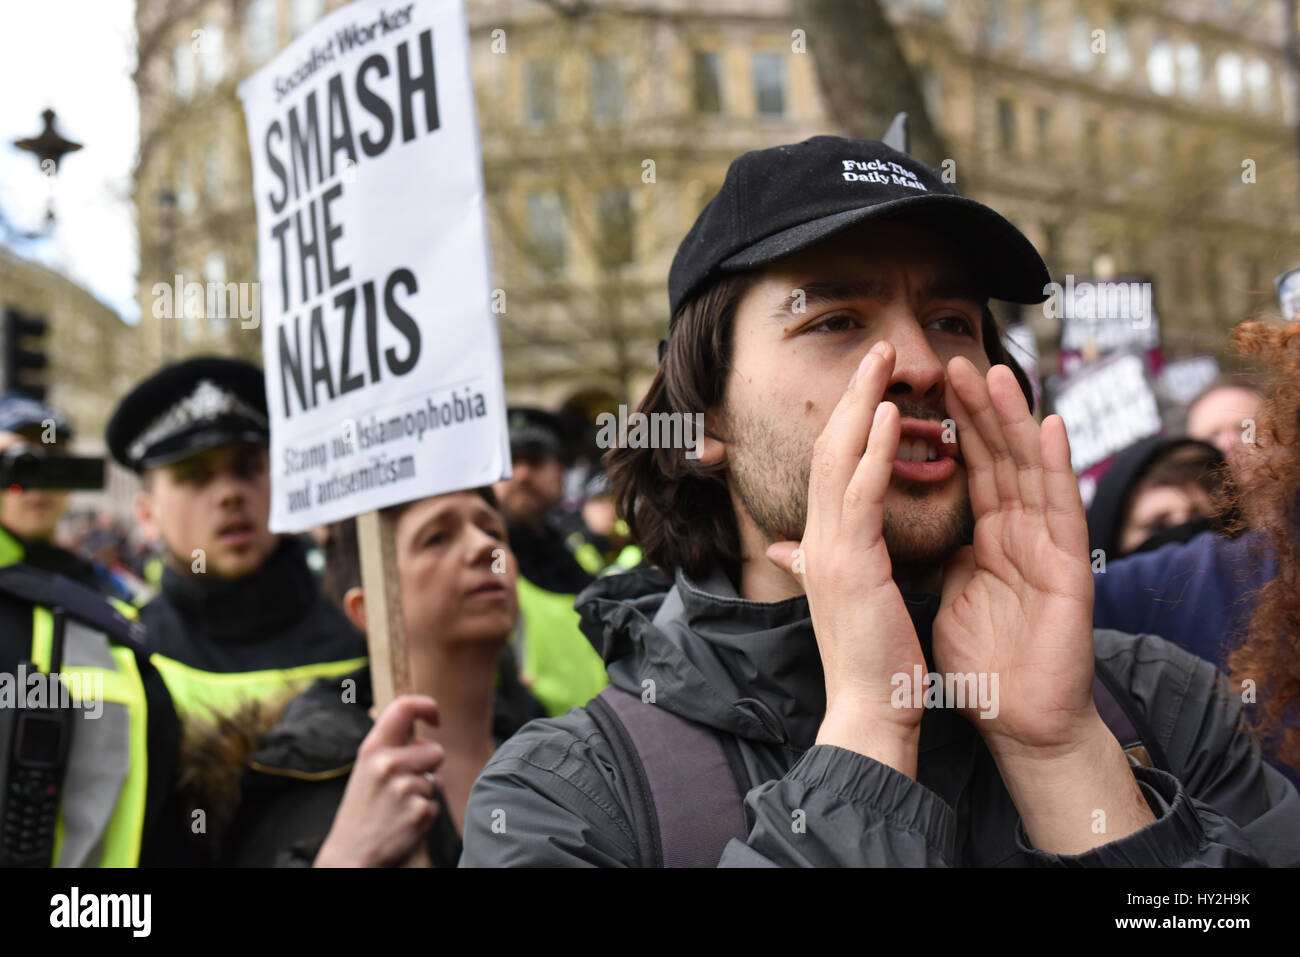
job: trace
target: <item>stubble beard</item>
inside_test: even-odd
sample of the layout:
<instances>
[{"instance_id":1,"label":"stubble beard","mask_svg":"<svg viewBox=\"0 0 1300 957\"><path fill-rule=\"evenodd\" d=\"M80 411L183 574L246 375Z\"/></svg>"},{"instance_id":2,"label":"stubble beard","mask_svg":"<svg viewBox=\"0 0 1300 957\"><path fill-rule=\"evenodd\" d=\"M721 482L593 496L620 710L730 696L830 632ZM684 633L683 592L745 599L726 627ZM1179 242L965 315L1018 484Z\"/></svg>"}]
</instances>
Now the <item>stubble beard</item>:
<instances>
[{"instance_id":1,"label":"stubble beard","mask_svg":"<svg viewBox=\"0 0 1300 957\"><path fill-rule=\"evenodd\" d=\"M809 480L815 437L804 431L783 432L753 413L727 414L729 473L732 485L745 510L767 542L802 540L806 524ZM960 483L962 493L954 502L939 503L939 490L931 483L892 479L890 489L903 501L885 509L882 533L896 577L922 577L944 563L959 546L970 543L975 522L963 473L952 480ZM902 406L903 415L914 418L935 417L917 406Z\"/></svg>"}]
</instances>

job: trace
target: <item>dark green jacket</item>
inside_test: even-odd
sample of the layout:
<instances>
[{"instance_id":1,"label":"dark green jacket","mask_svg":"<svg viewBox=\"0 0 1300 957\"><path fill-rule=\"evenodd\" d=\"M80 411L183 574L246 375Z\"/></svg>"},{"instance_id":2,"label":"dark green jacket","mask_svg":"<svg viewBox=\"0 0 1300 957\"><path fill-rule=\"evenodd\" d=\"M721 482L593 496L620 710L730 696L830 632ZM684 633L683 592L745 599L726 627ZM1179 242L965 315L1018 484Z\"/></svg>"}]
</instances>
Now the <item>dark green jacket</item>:
<instances>
[{"instance_id":1,"label":"dark green jacket","mask_svg":"<svg viewBox=\"0 0 1300 957\"><path fill-rule=\"evenodd\" d=\"M849 749L813 745L825 708L823 673L805 597L769 604L741 599L723 575L698 584L679 574L673 585L654 572L639 570L599 580L578 597L584 631L604 656L612 684L640 695L652 681L657 705L716 729L735 740L745 766L747 841L731 840L719 866L1215 866L1300 864L1300 798L1291 784L1261 760L1259 745L1242 720L1242 705L1213 667L1159 638L1096 631L1095 651L1143 713L1172 765L1172 773L1139 766L1133 771L1157 819L1148 828L1075 857L1062 857L1030 848L1022 824L989 752L970 723L952 710L927 710L922 719L917 780ZM468 806L461 866L638 866L649 854L637 842L628 789L617 773L613 752L584 709L532 724L500 748L477 782ZM936 596L914 596L908 602L928 661ZM796 810L805 812L806 828L791 828ZM503 810L505 827L493 829Z\"/></svg>"}]
</instances>

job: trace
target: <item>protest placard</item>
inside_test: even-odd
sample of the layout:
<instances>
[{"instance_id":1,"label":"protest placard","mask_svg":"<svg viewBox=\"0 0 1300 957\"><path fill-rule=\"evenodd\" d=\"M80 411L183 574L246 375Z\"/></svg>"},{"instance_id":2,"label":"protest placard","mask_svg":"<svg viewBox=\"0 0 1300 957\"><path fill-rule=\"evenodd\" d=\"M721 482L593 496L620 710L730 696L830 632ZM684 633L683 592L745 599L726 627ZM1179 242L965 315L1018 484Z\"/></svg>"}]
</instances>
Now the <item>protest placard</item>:
<instances>
[{"instance_id":1,"label":"protest placard","mask_svg":"<svg viewBox=\"0 0 1300 957\"><path fill-rule=\"evenodd\" d=\"M498 334L490 306L491 267L484 213L484 193L466 22L461 0L360 0L320 20L238 88L247 119L258 227L263 352L271 425L272 531L296 531L357 515L375 706L410 690L391 520L378 511L393 504L493 482L509 475L510 459Z\"/></svg>"},{"instance_id":2,"label":"protest placard","mask_svg":"<svg viewBox=\"0 0 1300 957\"><path fill-rule=\"evenodd\" d=\"M1135 276L1104 279L1067 275L1063 283L1053 283L1045 290L1049 297L1042 307L1047 318L1060 320L1060 350L1058 356L1058 370L1062 375L1071 376L1088 363L1120 350L1136 348L1145 352L1148 369L1153 376L1159 374L1162 362L1159 323L1154 310L1152 283L1143 277Z\"/></svg>"},{"instance_id":3,"label":"protest placard","mask_svg":"<svg viewBox=\"0 0 1300 957\"><path fill-rule=\"evenodd\" d=\"M491 483L508 474L510 462L498 335L490 304L490 262L484 214L484 193L464 12L459 0L417 0L396 6L389 0L360 0L323 18L238 88L247 119L258 225L263 352L272 429L272 531L297 531L420 497Z\"/></svg>"},{"instance_id":4,"label":"protest placard","mask_svg":"<svg viewBox=\"0 0 1300 957\"><path fill-rule=\"evenodd\" d=\"M1284 319L1288 321L1294 321L1300 318L1300 267L1281 274L1275 279L1275 285L1279 307Z\"/></svg>"},{"instance_id":5,"label":"protest placard","mask_svg":"<svg viewBox=\"0 0 1300 957\"><path fill-rule=\"evenodd\" d=\"M1134 350L1115 354L1083 368L1057 391L1053 410L1062 416L1069 437L1072 467L1080 479L1080 489L1086 505L1097 482L1114 454L1141 439L1161 431L1162 420L1154 389L1142 357Z\"/></svg>"}]
</instances>

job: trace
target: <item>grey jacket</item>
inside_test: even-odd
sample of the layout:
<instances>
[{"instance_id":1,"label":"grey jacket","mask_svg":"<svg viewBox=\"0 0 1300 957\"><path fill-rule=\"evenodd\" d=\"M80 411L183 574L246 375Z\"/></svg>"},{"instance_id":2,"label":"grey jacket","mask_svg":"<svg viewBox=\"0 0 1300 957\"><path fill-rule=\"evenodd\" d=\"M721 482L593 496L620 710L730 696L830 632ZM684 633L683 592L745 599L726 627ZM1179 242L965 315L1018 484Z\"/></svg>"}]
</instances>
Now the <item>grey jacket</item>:
<instances>
[{"instance_id":1,"label":"grey jacket","mask_svg":"<svg viewBox=\"0 0 1300 957\"><path fill-rule=\"evenodd\" d=\"M1096 631L1096 653L1143 712L1174 772L1138 767L1133 772L1157 820L1137 833L1069 858L1033 849L990 753L971 724L953 710L933 709L922 716L917 780L853 751L813 744L825 707L823 674L805 597L769 604L742 599L722 574L697 584L679 573L674 585L655 573L640 570L598 580L577 598L583 629L606 661L612 684L639 695L653 687L656 704L736 738L748 777L745 805L748 841L731 840L718 866L1205 866L1300 865L1300 796L1287 780L1261 760L1260 746L1243 721L1242 704L1213 666L1156 637ZM461 866L638 866L646 861L630 811L635 806L615 767L612 750L583 708L529 724L499 749L474 786L467 810ZM927 663L937 597L907 596Z\"/></svg>"}]
</instances>

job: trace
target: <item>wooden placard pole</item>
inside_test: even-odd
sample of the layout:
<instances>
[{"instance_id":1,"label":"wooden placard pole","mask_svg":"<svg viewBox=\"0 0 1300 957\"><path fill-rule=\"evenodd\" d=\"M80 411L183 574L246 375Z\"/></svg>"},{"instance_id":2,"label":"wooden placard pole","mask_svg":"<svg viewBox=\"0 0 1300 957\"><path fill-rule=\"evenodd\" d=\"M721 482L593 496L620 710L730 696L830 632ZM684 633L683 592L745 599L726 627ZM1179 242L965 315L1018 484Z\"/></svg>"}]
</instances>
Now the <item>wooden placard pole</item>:
<instances>
[{"instance_id":1,"label":"wooden placard pole","mask_svg":"<svg viewBox=\"0 0 1300 957\"><path fill-rule=\"evenodd\" d=\"M396 697L413 691L403 616L395 537L395 518L381 511L369 511L356 517L363 589L365 594L366 634L375 713L379 713ZM425 845L422 842L406 863L407 867L432 867Z\"/></svg>"},{"instance_id":2,"label":"wooden placard pole","mask_svg":"<svg viewBox=\"0 0 1300 957\"><path fill-rule=\"evenodd\" d=\"M377 711L382 711L395 697L411 692L410 668L403 620L393 518L380 511L369 511L356 518L366 616L366 630L374 703Z\"/></svg>"}]
</instances>

